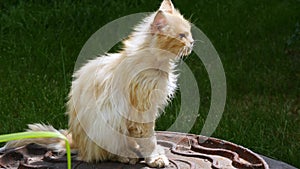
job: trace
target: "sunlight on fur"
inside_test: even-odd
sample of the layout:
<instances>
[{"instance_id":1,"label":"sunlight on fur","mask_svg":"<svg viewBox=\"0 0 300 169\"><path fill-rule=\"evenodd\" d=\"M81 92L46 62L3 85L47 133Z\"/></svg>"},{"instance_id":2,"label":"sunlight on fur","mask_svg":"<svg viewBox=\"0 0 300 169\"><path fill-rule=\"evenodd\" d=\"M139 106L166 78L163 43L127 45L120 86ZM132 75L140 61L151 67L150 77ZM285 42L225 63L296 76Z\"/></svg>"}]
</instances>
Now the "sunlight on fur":
<instances>
[{"instance_id":1,"label":"sunlight on fur","mask_svg":"<svg viewBox=\"0 0 300 169\"><path fill-rule=\"evenodd\" d=\"M176 82L178 76L175 72L176 64L181 58L190 54L194 43L191 32L191 25L174 7L171 0L164 0L160 6L159 10L147 17L136 26L130 36L123 42L124 46L120 53L107 54L90 61L74 74L74 79L69 96L69 100L67 104L67 114L69 117L69 131L57 131L53 127L40 124L29 125L30 131L51 131L64 133L70 140L72 149L78 150L80 160L88 162L94 162L110 160L134 164L138 162L142 156L150 167L162 167L167 166L169 162L162 148L158 145L154 134L155 120L160 114L173 96L177 86ZM6 144L5 148L16 147L33 142L38 143L53 149L60 150L64 148L64 143L56 139L39 139L37 140L31 140L10 142Z\"/></svg>"}]
</instances>

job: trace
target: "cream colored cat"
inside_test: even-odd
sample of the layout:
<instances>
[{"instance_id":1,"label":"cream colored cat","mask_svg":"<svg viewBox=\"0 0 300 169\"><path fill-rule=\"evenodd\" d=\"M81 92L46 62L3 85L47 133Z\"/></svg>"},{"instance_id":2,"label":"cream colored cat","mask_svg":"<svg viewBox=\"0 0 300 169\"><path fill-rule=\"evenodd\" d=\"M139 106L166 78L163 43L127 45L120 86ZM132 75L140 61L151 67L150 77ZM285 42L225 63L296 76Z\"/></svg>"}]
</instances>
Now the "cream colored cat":
<instances>
[{"instance_id":1,"label":"cream colored cat","mask_svg":"<svg viewBox=\"0 0 300 169\"><path fill-rule=\"evenodd\" d=\"M124 49L119 53L109 54L102 56L90 61L74 74L74 79L69 96L69 100L67 104L67 113L69 116L69 131L59 131L69 136L72 143L72 148L78 150L80 159L89 162L93 162L109 160L119 161L125 163L136 163L139 157L143 157L148 165L152 167L163 167L170 164L162 149L157 144L154 131L156 119L172 97L176 88L177 75L173 72L176 66L176 62L183 56L190 54L194 43L191 33L191 25L174 7L171 0L164 0L161 5L158 11L145 18L141 23L134 28L134 31L124 43ZM50 148L61 149L65 146L56 139L45 140L41 139L38 140L15 141L7 143L6 148L19 146L32 142L40 143ZM53 131L58 132L53 127L40 124L29 125L30 131Z\"/></svg>"}]
</instances>

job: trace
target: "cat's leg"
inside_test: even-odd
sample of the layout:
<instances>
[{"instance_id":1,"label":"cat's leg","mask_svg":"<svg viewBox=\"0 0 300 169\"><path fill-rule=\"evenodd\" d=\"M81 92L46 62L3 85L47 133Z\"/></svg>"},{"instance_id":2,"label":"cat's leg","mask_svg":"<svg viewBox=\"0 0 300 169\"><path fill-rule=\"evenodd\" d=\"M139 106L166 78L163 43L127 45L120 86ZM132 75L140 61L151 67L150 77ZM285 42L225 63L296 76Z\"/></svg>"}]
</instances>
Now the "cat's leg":
<instances>
[{"instance_id":1,"label":"cat's leg","mask_svg":"<svg viewBox=\"0 0 300 169\"><path fill-rule=\"evenodd\" d=\"M117 161L123 163L136 164L139 160L140 159L136 152L138 151L139 146L134 140L129 137L127 141L127 145L122 149L118 155L114 155L111 159L111 161Z\"/></svg>"},{"instance_id":2,"label":"cat's leg","mask_svg":"<svg viewBox=\"0 0 300 169\"><path fill-rule=\"evenodd\" d=\"M136 124L132 126L134 126L139 130L134 130L132 127L130 131L131 136L135 138L134 140L136 141L139 146L138 149L140 153L145 159L146 163L151 167L163 167L169 165L169 161L165 154L164 150L161 146L157 145L157 141L155 136L154 127L154 123L134 123Z\"/></svg>"},{"instance_id":3,"label":"cat's leg","mask_svg":"<svg viewBox=\"0 0 300 169\"><path fill-rule=\"evenodd\" d=\"M158 168L164 167L169 165L169 161L165 154L165 152L163 148L159 145L157 145L157 141L155 136L152 136L152 138L149 138L145 141L140 142L141 149L141 153L145 158L146 163L151 167L160 167Z\"/></svg>"},{"instance_id":4,"label":"cat's leg","mask_svg":"<svg viewBox=\"0 0 300 169\"><path fill-rule=\"evenodd\" d=\"M160 167L158 168L164 167L169 165L169 161L167 157L164 153L164 151L162 147L160 146L159 145L156 149L156 153L152 154L154 155L147 158L145 158L147 164L151 167Z\"/></svg>"}]
</instances>

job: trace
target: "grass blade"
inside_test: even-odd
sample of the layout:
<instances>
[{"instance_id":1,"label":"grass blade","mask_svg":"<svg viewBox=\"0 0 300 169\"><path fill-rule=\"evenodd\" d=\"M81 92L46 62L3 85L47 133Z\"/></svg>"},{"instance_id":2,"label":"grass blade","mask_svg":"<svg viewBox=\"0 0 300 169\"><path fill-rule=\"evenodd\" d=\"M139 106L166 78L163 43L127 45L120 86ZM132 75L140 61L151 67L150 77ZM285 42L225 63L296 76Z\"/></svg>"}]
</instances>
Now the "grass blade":
<instances>
[{"instance_id":1,"label":"grass blade","mask_svg":"<svg viewBox=\"0 0 300 169\"><path fill-rule=\"evenodd\" d=\"M14 133L10 134L0 135L0 142L6 142L14 140L28 139L39 138L59 138L65 140L66 145L67 157L67 161L68 169L71 169L71 159L70 146L68 141L66 137L60 133L50 132L22 132L18 133Z\"/></svg>"}]
</instances>

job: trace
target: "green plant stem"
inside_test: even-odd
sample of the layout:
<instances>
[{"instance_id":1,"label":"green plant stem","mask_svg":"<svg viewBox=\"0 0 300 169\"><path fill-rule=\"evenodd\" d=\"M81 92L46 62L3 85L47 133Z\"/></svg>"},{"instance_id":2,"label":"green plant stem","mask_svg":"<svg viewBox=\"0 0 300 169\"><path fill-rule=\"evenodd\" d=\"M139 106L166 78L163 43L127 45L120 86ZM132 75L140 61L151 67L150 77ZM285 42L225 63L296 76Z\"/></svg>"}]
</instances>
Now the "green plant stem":
<instances>
[{"instance_id":1,"label":"green plant stem","mask_svg":"<svg viewBox=\"0 0 300 169\"><path fill-rule=\"evenodd\" d=\"M70 146L68 141L66 137L60 133L50 132L22 132L18 133L14 133L10 134L0 135L0 142L6 142L14 140L28 139L39 138L59 138L65 140L66 145L67 157L67 161L68 169L71 169L71 159Z\"/></svg>"}]
</instances>

